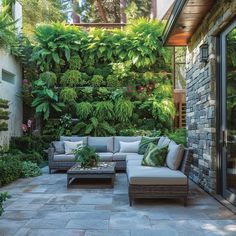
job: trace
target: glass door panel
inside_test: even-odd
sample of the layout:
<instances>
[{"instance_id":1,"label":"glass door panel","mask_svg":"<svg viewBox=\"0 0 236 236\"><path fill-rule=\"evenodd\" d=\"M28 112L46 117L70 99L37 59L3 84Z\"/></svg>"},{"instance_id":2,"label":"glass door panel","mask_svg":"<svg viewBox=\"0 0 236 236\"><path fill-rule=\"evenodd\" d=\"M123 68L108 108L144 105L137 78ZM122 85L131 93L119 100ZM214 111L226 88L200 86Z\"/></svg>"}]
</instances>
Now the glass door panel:
<instances>
[{"instance_id":1,"label":"glass door panel","mask_svg":"<svg viewBox=\"0 0 236 236\"><path fill-rule=\"evenodd\" d=\"M234 204L236 204L236 26L232 25L228 30L226 30L222 37L222 64L223 62L222 69L222 123L221 125L223 133L222 157L223 165L223 194L228 200Z\"/></svg>"}]
</instances>

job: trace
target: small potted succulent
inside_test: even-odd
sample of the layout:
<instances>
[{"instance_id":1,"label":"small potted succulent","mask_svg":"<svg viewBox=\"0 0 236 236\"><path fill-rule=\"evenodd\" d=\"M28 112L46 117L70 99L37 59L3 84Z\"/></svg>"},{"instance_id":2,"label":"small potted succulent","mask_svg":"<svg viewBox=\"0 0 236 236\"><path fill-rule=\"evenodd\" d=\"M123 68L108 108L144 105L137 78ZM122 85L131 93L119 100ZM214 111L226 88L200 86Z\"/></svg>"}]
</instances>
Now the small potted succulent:
<instances>
[{"instance_id":1,"label":"small potted succulent","mask_svg":"<svg viewBox=\"0 0 236 236\"><path fill-rule=\"evenodd\" d=\"M99 157L94 148L89 147L85 146L85 147L78 148L78 149L74 151L75 156L76 160L77 161L79 162L82 168L87 168L96 167L99 161Z\"/></svg>"}]
</instances>

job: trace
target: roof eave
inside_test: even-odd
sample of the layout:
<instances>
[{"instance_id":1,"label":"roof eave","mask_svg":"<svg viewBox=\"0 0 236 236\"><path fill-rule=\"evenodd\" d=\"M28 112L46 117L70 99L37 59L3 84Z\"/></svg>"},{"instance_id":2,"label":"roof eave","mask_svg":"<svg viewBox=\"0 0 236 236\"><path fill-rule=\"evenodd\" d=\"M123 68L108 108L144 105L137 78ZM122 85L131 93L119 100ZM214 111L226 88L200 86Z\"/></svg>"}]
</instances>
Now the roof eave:
<instances>
[{"instance_id":1,"label":"roof eave","mask_svg":"<svg viewBox=\"0 0 236 236\"><path fill-rule=\"evenodd\" d=\"M163 38L163 44L167 46L168 45L167 42L171 32L178 18L178 17L183 9L188 0L176 0L176 2L175 2L171 13L164 30L163 33L162 40Z\"/></svg>"}]
</instances>

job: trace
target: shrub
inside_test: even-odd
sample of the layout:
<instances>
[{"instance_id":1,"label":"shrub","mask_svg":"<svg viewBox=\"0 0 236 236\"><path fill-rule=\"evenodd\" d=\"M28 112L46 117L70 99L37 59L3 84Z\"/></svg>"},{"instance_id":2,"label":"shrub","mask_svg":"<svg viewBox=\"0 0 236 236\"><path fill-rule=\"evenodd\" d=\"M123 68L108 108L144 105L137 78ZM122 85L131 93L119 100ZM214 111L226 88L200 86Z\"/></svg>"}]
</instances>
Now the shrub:
<instances>
[{"instance_id":1,"label":"shrub","mask_svg":"<svg viewBox=\"0 0 236 236\"><path fill-rule=\"evenodd\" d=\"M9 197L10 199L10 197L7 192L4 192L0 194L0 217L4 211L3 206L3 202L7 200Z\"/></svg>"},{"instance_id":2,"label":"shrub","mask_svg":"<svg viewBox=\"0 0 236 236\"><path fill-rule=\"evenodd\" d=\"M69 66L70 70L80 70L81 66L81 58L78 56L74 56L70 58L69 62Z\"/></svg>"},{"instance_id":3,"label":"shrub","mask_svg":"<svg viewBox=\"0 0 236 236\"><path fill-rule=\"evenodd\" d=\"M106 80L107 80L107 85L108 87L112 87L116 88L121 86L121 84L119 80L116 76L112 75L109 75Z\"/></svg>"},{"instance_id":4,"label":"shrub","mask_svg":"<svg viewBox=\"0 0 236 236\"><path fill-rule=\"evenodd\" d=\"M9 116L10 112L2 109L0 107L0 120L8 120L9 118Z\"/></svg>"},{"instance_id":5,"label":"shrub","mask_svg":"<svg viewBox=\"0 0 236 236\"><path fill-rule=\"evenodd\" d=\"M42 173L41 169L38 166L38 165L29 161L24 161L22 164L22 177L26 178L31 177L35 177L41 175Z\"/></svg>"},{"instance_id":6,"label":"shrub","mask_svg":"<svg viewBox=\"0 0 236 236\"><path fill-rule=\"evenodd\" d=\"M61 85L65 87L66 86L73 87L84 84L84 81L82 80L80 71L76 70L67 70L63 75L61 78L60 83Z\"/></svg>"},{"instance_id":7,"label":"shrub","mask_svg":"<svg viewBox=\"0 0 236 236\"><path fill-rule=\"evenodd\" d=\"M50 87L54 86L57 82L57 78L55 73L47 71L48 72L41 73L39 77L42 81L46 82L46 84Z\"/></svg>"},{"instance_id":8,"label":"shrub","mask_svg":"<svg viewBox=\"0 0 236 236\"><path fill-rule=\"evenodd\" d=\"M21 153L17 155L21 161L29 161L38 165L42 164L43 160L42 156L39 153L34 151L35 152L29 153Z\"/></svg>"},{"instance_id":9,"label":"shrub","mask_svg":"<svg viewBox=\"0 0 236 236\"><path fill-rule=\"evenodd\" d=\"M75 101L73 100L77 99L77 94L74 88L71 88L67 87L63 89L62 89L60 93L60 97L63 102Z\"/></svg>"},{"instance_id":10,"label":"shrub","mask_svg":"<svg viewBox=\"0 0 236 236\"><path fill-rule=\"evenodd\" d=\"M42 135L40 136L28 136L16 137L12 137L10 143L10 150L14 149L15 150L19 150L24 153L27 153L31 154L32 152L36 152L41 154L41 156L45 155L45 153L43 150L48 148L51 141L55 140L55 136L51 135Z\"/></svg>"},{"instance_id":11,"label":"shrub","mask_svg":"<svg viewBox=\"0 0 236 236\"><path fill-rule=\"evenodd\" d=\"M101 87L99 86L104 85L104 80L103 76L99 75L94 75L91 80L91 85L95 87Z\"/></svg>"},{"instance_id":12,"label":"shrub","mask_svg":"<svg viewBox=\"0 0 236 236\"><path fill-rule=\"evenodd\" d=\"M10 183L16 180L21 177L22 163L19 158L20 157L10 156L4 156L0 158L0 186L2 186Z\"/></svg>"}]
</instances>

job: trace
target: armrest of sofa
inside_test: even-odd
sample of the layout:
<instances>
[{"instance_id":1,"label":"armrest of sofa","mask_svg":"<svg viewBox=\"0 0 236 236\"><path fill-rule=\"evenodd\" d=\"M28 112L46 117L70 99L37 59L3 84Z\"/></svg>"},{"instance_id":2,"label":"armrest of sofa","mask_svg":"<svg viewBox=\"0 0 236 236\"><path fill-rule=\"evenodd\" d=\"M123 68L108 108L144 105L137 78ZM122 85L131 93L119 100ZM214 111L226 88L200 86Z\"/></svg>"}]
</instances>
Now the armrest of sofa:
<instances>
[{"instance_id":1,"label":"armrest of sofa","mask_svg":"<svg viewBox=\"0 0 236 236\"><path fill-rule=\"evenodd\" d=\"M193 156L193 152L192 149L185 148L185 150L183 158L180 169L182 173L183 172L188 178L189 174L189 173L191 166Z\"/></svg>"},{"instance_id":2,"label":"armrest of sofa","mask_svg":"<svg viewBox=\"0 0 236 236\"><path fill-rule=\"evenodd\" d=\"M50 147L48 149L48 161L49 163L53 161L54 153L55 152L54 148L50 145Z\"/></svg>"}]
</instances>

